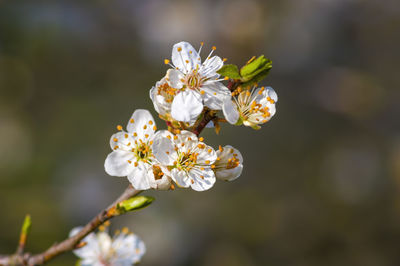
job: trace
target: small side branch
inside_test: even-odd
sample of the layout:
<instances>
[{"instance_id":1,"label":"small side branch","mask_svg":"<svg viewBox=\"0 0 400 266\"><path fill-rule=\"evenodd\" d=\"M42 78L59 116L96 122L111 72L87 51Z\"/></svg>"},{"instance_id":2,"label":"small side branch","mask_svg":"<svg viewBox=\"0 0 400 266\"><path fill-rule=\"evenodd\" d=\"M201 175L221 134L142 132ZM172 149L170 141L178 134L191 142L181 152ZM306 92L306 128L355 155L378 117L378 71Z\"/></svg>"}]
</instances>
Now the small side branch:
<instances>
[{"instance_id":1,"label":"small side branch","mask_svg":"<svg viewBox=\"0 0 400 266\"><path fill-rule=\"evenodd\" d=\"M27 253L23 254L16 254L9 256L0 256L0 265L27 265L31 266L36 265L40 265L63 253L74 249L85 236L92 232L102 224L106 221L114 217L119 215L116 209L116 205L121 202L130 198L140 193L142 191L134 189L130 184L128 187L119 198L112 203L109 207L102 211L89 222L80 232L73 236L57 244L55 244L41 254L31 255Z\"/></svg>"}]
</instances>

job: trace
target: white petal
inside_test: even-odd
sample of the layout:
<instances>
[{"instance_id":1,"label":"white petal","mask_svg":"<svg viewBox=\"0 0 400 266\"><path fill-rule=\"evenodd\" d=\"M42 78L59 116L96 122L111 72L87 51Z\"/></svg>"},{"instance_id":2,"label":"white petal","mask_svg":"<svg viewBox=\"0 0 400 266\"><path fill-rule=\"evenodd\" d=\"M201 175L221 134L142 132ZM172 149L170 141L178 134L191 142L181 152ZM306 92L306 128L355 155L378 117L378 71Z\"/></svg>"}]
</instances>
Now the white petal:
<instances>
[{"instance_id":1,"label":"white petal","mask_svg":"<svg viewBox=\"0 0 400 266\"><path fill-rule=\"evenodd\" d=\"M115 150L115 147L118 147L119 150L123 150L126 151L130 150L133 143L134 143L134 139L132 135L126 132L122 131L120 132L118 132L112 135L110 139L110 145L111 149Z\"/></svg>"},{"instance_id":2,"label":"white petal","mask_svg":"<svg viewBox=\"0 0 400 266\"><path fill-rule=\"evenodd\" d=\"M190 185L190 179L186 173L185 171L182 171L176 168L175 168L171 170L171 177L176 183L179 187L189 187Z\"/></svg>"},{"instance_id":3,"label":"white petal","mask_svg":"<svg viewBox=\"0 0 400 266\"><path fill-rule=\"evenodd\" d=\"M184 79L184 75L179 70L173 69L168 69L166 76L166 78L170 87L177 89L181 89L183 86L182 78L183 79Z\"/></svg>"},{"instance_id":4,"label":"white petal","mask_svg":"<svg viewBox=\"0 0 400 266\"><path fill-rule=\"evenodd\" d=\"M201 64L201 61L199 56L197 52L192 46L192 45L186 42L179 42L173 46L172 52L172 56L171 58L174 65L176 67L183 72L186 73L190 72L191 70L196 68L196 66Z\"/></svg>"},{"instance_id":5,"label":"white petal","mask_svg":"<svg viewBox=\"0 0 400 266\"><path fill-rule=\"evenodd\" d=\"M104 164L105 170L109 175L114 176L126 176L130 174L134 168L133 163L136 160L133 153L118 150L110 153L107 157ZM133 162L131 163L127 162L129 161Z\"/></svg>"},{"instance_id":6,"label":"white petal","mask_svg":"<svg viewBox=\"0 0 400 266\"><path fill-rule=\"evenodd\" d=\"M201 113L203 109L203 105L199 94L190 90L182 91L176 95L172 103L171 110L171 115L175 120L185 122L189 122L197 118Z\"/></svg>"},{"instance_id":7,"label":"white petal","mask_svg":"<svg viewBox=\"0 0 400 266\"><path fill-rule=\"evenodd\" d=\"M203 95L204 103L204 104L208 107L213 110L221 110L223 105L224 101L231 98L231 94L230 90L221 83L219 82L215 82L211 83L207 83L202 86L202 90L206 93Z\"/></svg>"},{"instance_id":8,"label":"white petal","mask_svg":"<svg viewBox=\"0 0 400 266\"><path fill-rule=\"evenodd\" d=\"M215 174L218 179L226 181L232 181L236 179L241 175L243 168L243 159L242 155L239 150L229 145L227 145L223 147L222 152L221 150L217 150L217 155L220 159L218 162L217 160ZM226 166L227 164L229 159L233 158L234 156L238 159L239 163L238 167L227 169Z\"/></svg>"},{"instance_id":9,"label":"white petal","mask_svg":"<svg viewBox=\"0 0 400 266\"><path fill-rule=\"evenodd\" d=\"M215 126L213 121L209 121L206 126L206 128L214 128Z\"/></svg>"},{"instance_id":10,"label":"white petal","mask_svg":"<svg viewBox=\"0 0 400 266\"><path fill-rule=\"evenodd\" d=\"M163 116L170 112L171 103L168 103L163 95L159 95L158 92L158 87L162 85L165 81L165 78L163 78L163 79L157 82L155 86L152 87L149 93L155 109L159 114Z\"/></svg>"},{"instance_id":11,"label":"white petal","mask_svg":"<svg viewBox=\"0 0 400 266\"><path fill-rule=\"evenodd\" d=\"M220 180L227 181L232 181L238 178L241 174L243 169L243 165L240 165L232 169L225 169L216 171L215 174L216 178Z\"/></svg>"},{"instance_id":12,"label":"white petal","mask_svg":"<svg viewBox=\"0 0 400 266\"><path fill-rule=\"evenodd\" d=\"M195 168L193 168L189 173L190 178L194 181L190 185L193 190L198 191L204 191L210 189L214 184L216 180L214 173L211 169L206 169L201 171Z\"/></svg>"},{"instance_id":13,"label":"white petal","mask_svg":"<svg viewBox=\"0 0 400 266\"><path fill-rule=\"evenodd\" d=\"M228 99L224 101L222 110L226 120L231 124L235 125L238 122L239 118L239 113L236 104L230 99Z\"/></svg>"},{"instance_id":14,"label":"white petal","mask_svg":"<svg viewBox=\"0 0 400 266\"><path fill-rule=\"evenodd\" d=\"M151 166L143 162L139 162L137 167L134 167L132 171L128 176L128 179L131 183L134 188L138 190L146 190L151 188L149 180L152 178L154 178Z\"/></svg>"},{"instance_id":15,"label":"white petal","mask_svg":"<svg viewBox=\"0 0 400 266\"><path fill-rule=\"evenodd\" d=\"M127 131L130 133L137 133L138 138L144 140L146 134L148 134L150 139L154 134L155 130L154 131L155 123L155 122L151 114L148 110L142 109L137 109L133 114L127 125Z\"/></svg>"},{"instance_id":16,"label":"white petal","mask_svg":"<svg viewBox=\"0 0 400 266\"><path fill-rule=\"evenodd\" d=\"M153 154L157 161L164 165L168 166L169 165L173 165L173 163L177 158L178 156L175 150L175 146L172 140L173 139L173 135L168 131L164 130L157 132L153 140L152 148Z\"/></svg>"},{"instance_id":17,"label":"white petal","mask_svg":"<svg viewBox=\"0 0 400 266\"><path fill-rule=\"evenodd\" d=\"M200 143L205 145L205 148L203 149L199 149L198 153L197 160L198 163L211 165L212 164L216 161L217 157L217 155L214 149L210 146L203 144L205 143L199 142ZM209 161L209 163L206 163L206 161Z\"/></svg>"},{"instance_id":18,"label":"white petal","mask_svg":"<svg viewBox=\"0 0 400 266\"><path fill-rule=\"evenodd\" d=\"M272 87L266 87L267 91L269 97L276 102L278 101L278 97L277 94Z\"/></svg>"},{"instance_id":19,"label":"white petal","mask_svg":"<svg viewBox=\"0 0 400 266\"><path fill-rule=\"evenodd\" d=\"M103 254L107 254L110 250L112 242L112 241L108 233L104 232L98 232L97 234L98 244L99 242L100 252Z\"/></svg>"},{"instance_id":20,"label":"white petal","mask_svg":"<svg viewBox=\"0 0 400 266\"><path fill-rule=\"evenodd\" d=\"M86 243L86 245L81 248L77 249L74 249L73 252L74 254L82 259L89 259L91 260L95 258L99 249L96 235L94 233L90 233L84 238L80 241ZM76 227L71 230L69 237L71 237L75 235L83 229L83 227Z\"/></svg>"},{"instance_id":21,"label":"white petal","mask_svg":"<svg viewBox=\"0 0 400 266\"><path fill-rule=\"evenodd\" d=\"M223 66L223 61L220 57L216 56L213 56L212 58L206 59L202 66L200 70L200 74L209 78L211 77L216 78L220 77L219 76L216 72L218 70Z\"/></svg>"}]
</instances>

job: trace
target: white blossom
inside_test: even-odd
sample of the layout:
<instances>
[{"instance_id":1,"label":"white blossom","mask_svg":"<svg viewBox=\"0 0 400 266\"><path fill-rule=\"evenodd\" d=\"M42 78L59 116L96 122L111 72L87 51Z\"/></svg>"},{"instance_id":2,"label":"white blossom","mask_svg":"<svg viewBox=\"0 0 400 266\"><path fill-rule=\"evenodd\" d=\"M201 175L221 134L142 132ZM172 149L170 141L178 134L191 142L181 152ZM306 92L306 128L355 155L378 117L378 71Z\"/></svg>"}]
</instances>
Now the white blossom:
<instances>
[{"instance_id":1,"label":"white blossom","mask_svg":"<svg viewBox=\"0 0 400 266\"><path fill-rule=\"evenodd\" d=\"M278 97L275 91L270 87L253 88L251 91L247 90L242 91L239 89L231 94L234 96L230 99L225 100L223 107L223 112L227 121L232 124L239 124L243 123L244 125L259 129L261 124L268 122L276 112L275 104L278 100Z\"/></svg>"},{"instance_id":2,"label":"white blossom","mask_svg":"<svg viewBox=\"0 0 400 266\"><path fill-rule=\"evenodd\" d=\"M80 265L85 266L129 266L138 263L146 251L145 243L137 236L132 233L125 227L122 232L118 232L111 238L108 233L104 231L100 231L97 233L91 233L80 241L86 243L83 247L73 250L73 253L81 259ZM70 231L70 236L76 235L83 227L76 227Z\"/></svg>"},{"instance_id":3,"label":"white blossom","mask_svg":"<svg viewBox=\"0 0 400 266\"><path fill-rule=\"evenodd\" d=\"M217 179L228 181L232 181L236 179L241 175L243 168L243 158L240 152L236 149L229 145L223 147L219 146L219 149L216 151L217 155L217 159L215 165L214 171Z\"/></svg>"},{"instance_id":4,"label":"white blossom","mask_svg":"<svg viewBox=\"0 0 400 266\"><path fill-rule=\"evenodd\" d=\"M172 102L178 90L171 87L170 87L164 76L160 81L157 82L155 86L154 85L150 91L150 97L153 103L155 109L163 119L168 120L170 120L171 108Z\"/></svg>"},{"instance_id":5,"label":"white blossom","mask_svg":"<svg viewBox=\"0 0 400 266\"><path fill-rule=\"evenodd\" d=\"M105 161L105 170L109 175L116 176L127 176L133 187L139 190L145 190L150 188L157 189L168 189L170 185L170 180L168 176L164 175L153 155L151 146L157 130L154 120L149 111L141 109L137 109L133 114L127 125L127 132L123 131L121 126L117 127L120 131L111 137L110 144L113 151L108 156Z\"/></svg>"},{"instance_id":6,"label":"white blossom","mask_svg":"<svg viewBox=\"0 0 400 266\"><path fill-rule=\"evenodd\" d=\"M203 138L198 139L196 135L188 131L182 131L178 134L174 135L168 131L161 132L155 137L153 147L154 155L162 165L163 171L173 179L179 187L190 187L197 191L203 191L211 188L214 184L216 179L213 170L217 155L214 149L202 142Z\"/></svg>"},{"instance_id":7,"label":"white blossom","mask_svg":"<svg viewBox=\"0 0 400 266\"><path fill-rule=\"evenodd\" d=\"M173 46L171 64L173 68L168 70L164 81L164 78L152 88L150 94L157 111L162 116L169 112L174 120L185 122L190 124L194 123L203 110L204 106L214 110L221 110L224 100L230 96L230 91L220 82L219 75L216 71L220 69L223 65L223 60L217 56L211 56L215 48L214 46L211 52L202 64L200 54L201 49L197 52L188 42L179 42ZM169 63L168 59L165 63Z\"/></svg>"}]
</instances>

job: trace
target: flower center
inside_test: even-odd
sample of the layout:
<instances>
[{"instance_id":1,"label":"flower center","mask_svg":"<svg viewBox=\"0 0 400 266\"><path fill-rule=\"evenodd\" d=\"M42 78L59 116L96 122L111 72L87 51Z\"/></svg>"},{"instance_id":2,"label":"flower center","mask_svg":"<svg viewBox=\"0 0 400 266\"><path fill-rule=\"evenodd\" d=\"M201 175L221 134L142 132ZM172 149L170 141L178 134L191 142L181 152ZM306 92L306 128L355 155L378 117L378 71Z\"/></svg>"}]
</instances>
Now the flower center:
<instances>
[{"instance_id":1,"label":"flower center","mask_svg":"<svg viewBox=\"0 0 400 266\"><path fill-rule=\"evenodd\" d=\"M187 88L194 90L196 90L200 89L203 82L203 80L202 78L196 70L187 75L186 76L185 82L184 82Z\"/></svg>"},{"instance_id":2,"label":"flower center","mask_svg":"<svg viewBox=\"0 0 400 266\"><path fill-rule=\"evenodd\" d=\"M176 166L179 170L183 170L188 171L192 169L197 163L197 158L199 154L197 153L191 153L189 150L187 153L183 152L179 154L178 159L175 163L175 168Z\"/></svg>"},{"instance_id":3,"label":"flower center","mask_svg":"<svg viewBox=\"0 0 400 266\"><path fill-rule=\"evenodd\" d=\"M159 180L163 178L164 174L159 166L153 165L153 172L155 180Z\"/></svg>"},{"instance_id":4,"label":"flower center","mask_svg":"<svg viewBox=\"0 0 400 266\"><path fill-rule=\"evenodd\" d=\"M232 169L237 167L238 165L239 167L240 162L238 158L237 159L235 155L233 155L233 157L229 159L228 160L227 164L226 165L226 169Z\"/></svg>"},{"instance_id":5,"label":"flower center","mask_svg":"<svg viewBox=\"0 0 400 266\"><path fill-rule=\"evenodd\" d=\"M152 151L149 145L141 140L138 141L141 142L137 144L136 148L132 149L132 151L135 155L138 161L142 160L143 161L147 162L149 161L152 154Z\"/></svg>"},{"instance_id":6,"label":"flower center","mask_svg":"<svg viewBox=\"0 0 400 266\"><path fill-rule=\"evenodd\" d=\"M157 94L160 95L164 96L166 102L171 103L172 103L173 99L177 92L177 89L170 87L167 82L166 82L156 88L158 89Z\"/></svg>"}]
</instances>

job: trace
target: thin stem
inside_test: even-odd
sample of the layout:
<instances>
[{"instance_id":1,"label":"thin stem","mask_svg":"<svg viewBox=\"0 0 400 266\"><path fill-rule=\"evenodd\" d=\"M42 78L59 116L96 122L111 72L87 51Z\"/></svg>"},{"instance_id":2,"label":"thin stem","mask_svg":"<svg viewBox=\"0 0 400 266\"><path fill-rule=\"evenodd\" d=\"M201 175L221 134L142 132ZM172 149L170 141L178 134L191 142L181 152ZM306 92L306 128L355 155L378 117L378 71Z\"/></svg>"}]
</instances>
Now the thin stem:
<instances>
[{"instance_id":1,"label":"thin stem","mask_svg":"<svg viewBox=\"0 0 400 266\"><path fill-rule=\"evenodd\" d=\"M0 265L40 265L63 253L74 249L85 236L92 232L98 227L106 221L118 215L115 211L116 205L122 201L130 198L140 193L142 191L134 189L130 184L127 188L109 207L102 211L96 216L87 224L83 228L82 230L75 235L66 239L58 244L55 244L42 253L34 255L29 255L28 253L22 254L17 254L9 256L0 256Z\"/></svg>"}]
</instances>

